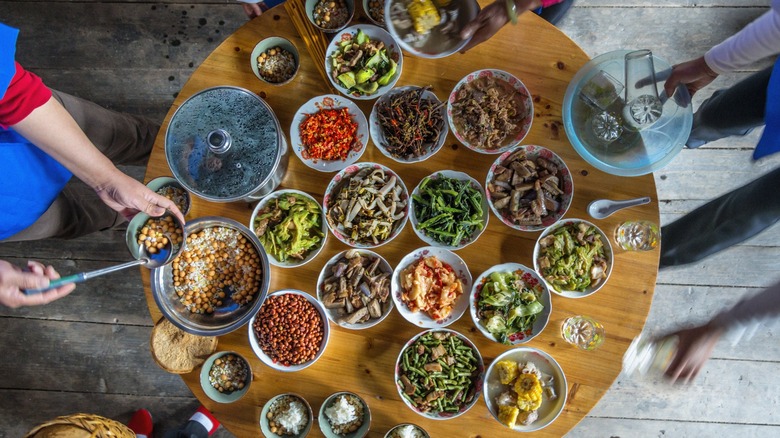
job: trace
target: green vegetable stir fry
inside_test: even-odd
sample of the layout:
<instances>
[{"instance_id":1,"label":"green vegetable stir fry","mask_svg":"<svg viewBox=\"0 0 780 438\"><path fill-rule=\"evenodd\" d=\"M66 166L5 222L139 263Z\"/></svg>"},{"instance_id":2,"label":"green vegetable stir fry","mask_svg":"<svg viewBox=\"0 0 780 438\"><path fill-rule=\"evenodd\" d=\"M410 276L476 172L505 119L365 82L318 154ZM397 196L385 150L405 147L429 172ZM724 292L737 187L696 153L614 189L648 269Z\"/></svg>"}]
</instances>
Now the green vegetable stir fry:
<instances>
[{"instance_id":1,"label":"green vegetable stir fry","mask_svg":"<svg viewBox=\"0 0 780 438\"><path fill-rule=\"evenodd\" d=\"M322 211L318 204L309 198L296 193L289 193L272 200L262 209L257 214L253 227L255 232L267 253L271 255L280 262L286 262L290 259L302 260L322 243L324 236L322 229Z\"/></svg>"},{"instance_id":2,"label":"green vegetable stir fry","mask_svg":"<svg viewBox=\"0 0 780 438\"><path fill-rule=\"evenodd\" d=\"M413 194L413 210L418 223L417 228L436 241L451 246L458 246L468 241L484 227L484 216L486 212L482 209L483 194L468 181L449 178L439 174L437 178L426 177L419 185L419 194Z\"/></svg>"},{"instance_id":3,"label":"green vegetable stir fry","mask_svg":"<svg viewBox=\"0 0 780 438\"><path fill-rule=\"evenodd\" d=\"M397 64L398 54L389 51L381 40L372 40L359 28L355 35L344 34L338 43L337 50L330 55L330 60L332 69L331 74L334 80L355 95L370 95L376 93L379 87L389 84L397 71Z\"/></svg>"},{"instance_id":4,"label":"green vegetable stir fry","mask_svg":"<svg viewBox=\"0 0 780 438\"><path fill-rule=\"evenodd\" d=\"M509 344L514 340L521 339L532 334L533 325L539 314L545 309L540 300L539 292L534 288L528 286L522 279L523 271L509 272L500 272L496 271L486 277L479 291L479 296L477 304L477 314L481 323L500 343Z\"/></svg>"},{"instance_id":5,"label":"green vegetable stir fry","mask_svg":"<svg viewBox=\"0 0 780 438\"><path fill-rule=\"evenodd\" d=\"M397 383L402 390L404 398L416 408L422 412L433 414L456 413L473 402L476 391L476 384L481 378L481 363L474 350L451 332L428 332L419 338L402 352L399 365L399 379Z\"/></svg>"},{"instance_id":6,"label":"green vegetable stir fry","mask_svg":"<svg viewBox=\"0 0 780 438\"><path fill-rule=\"evenodd\" d=\"M559 291L578 291L583 292L587 289L596 286L607 277L608 262L601 236L595 227L582 222L565 224L540 241L540 255L537 261L542 275L549 284Z\"/></svg>"}]
</instances>

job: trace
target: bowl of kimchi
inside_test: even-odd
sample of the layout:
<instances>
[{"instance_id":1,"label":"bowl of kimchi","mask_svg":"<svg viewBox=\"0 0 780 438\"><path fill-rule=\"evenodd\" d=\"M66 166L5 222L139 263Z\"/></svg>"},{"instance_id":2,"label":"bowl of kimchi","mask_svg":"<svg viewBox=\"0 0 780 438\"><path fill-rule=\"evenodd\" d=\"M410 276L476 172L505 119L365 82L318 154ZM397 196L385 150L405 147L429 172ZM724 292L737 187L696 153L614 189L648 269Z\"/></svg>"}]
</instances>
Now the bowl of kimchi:
<instances>
[{"instance_id":1,"label":"bowl of kimchi","mask_svg":"<svg viewBox=\"0 0 780 438\"><path fill-rule=\"evenodd\" d=\"M465 262L455 253L444 248L428 246L417 249L404 257L394 271L391 283L391 294L395 305L401 315L409 322L421 328L436 328L445 327L457 321L465 312L469 305L468 295L472 286L472 277Z\"/></svg>"}]
</instances>

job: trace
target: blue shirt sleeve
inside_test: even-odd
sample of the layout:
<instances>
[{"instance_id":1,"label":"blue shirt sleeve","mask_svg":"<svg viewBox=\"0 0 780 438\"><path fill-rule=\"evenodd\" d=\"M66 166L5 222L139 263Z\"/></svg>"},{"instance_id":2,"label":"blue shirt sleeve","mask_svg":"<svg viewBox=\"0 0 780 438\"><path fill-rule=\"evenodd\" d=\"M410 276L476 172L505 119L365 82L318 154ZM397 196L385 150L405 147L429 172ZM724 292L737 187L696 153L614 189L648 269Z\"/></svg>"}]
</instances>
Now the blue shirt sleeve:
<instances>
[{"instance_id":1,"label":"blue shirt sleeve","mask_svg":"<svg viewBox=\"0 0 780 438\"><path fill-rule=\"evenodd\" d=\"M15 55L16 43L19 31L4 24L0 23L0 99L3 98L12 79L16 71L15 64Z\"/></svg>"}]
</instances>

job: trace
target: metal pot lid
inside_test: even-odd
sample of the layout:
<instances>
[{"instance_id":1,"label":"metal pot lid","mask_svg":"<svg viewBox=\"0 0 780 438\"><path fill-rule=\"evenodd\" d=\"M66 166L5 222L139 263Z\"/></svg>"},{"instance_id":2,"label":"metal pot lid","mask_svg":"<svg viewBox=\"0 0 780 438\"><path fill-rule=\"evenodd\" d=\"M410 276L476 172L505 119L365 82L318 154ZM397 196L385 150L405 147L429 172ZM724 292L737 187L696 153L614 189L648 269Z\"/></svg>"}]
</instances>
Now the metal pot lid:
<instances>
[{"instance_id":1,"label":"metal pot lid","mask_svg":"<svg viewBox=\"0 0 780 438\"><path fill-rule=\"evenodd\" d=\"M242 199L265 185L272 175L281 155L281 129L273 110L262 98L247 90L237 87L221 86L203 90L187 99L175 112L167 129L165 143L166 159L175 177L190 191L207 200L224 202Z\"/></svg>"}]
</instances>

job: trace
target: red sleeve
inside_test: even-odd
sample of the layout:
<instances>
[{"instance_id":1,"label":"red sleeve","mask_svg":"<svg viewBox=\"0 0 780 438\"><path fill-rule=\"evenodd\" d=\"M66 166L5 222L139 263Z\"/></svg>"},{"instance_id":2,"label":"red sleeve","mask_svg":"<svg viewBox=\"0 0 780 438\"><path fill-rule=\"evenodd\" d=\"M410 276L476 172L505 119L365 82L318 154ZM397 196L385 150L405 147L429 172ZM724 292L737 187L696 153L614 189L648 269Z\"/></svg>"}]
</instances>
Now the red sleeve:
<instances>
[{"instance_id":1,"label":"red sleeve","mask_svg":"<svg viewBox=\"0 0 780 438\"><path fill-rule=\"evenodd\" d=\"M34 74L25 70L18 62L15 62L16 72L9 85L4 96L0 100L0 126L6 128L19 122L26 118L31 112L45 103L51 98L52 94L50 90L45 86L40 78Z\"/></svg>"},{"instance_id":2,"label":"red sleeve","mask_svg":"<svg viewBox=\"0 0 780 438\"><path fill-rule=\"evenodd\" d=\"M546 8L548 7L562 2L564 0L541 0L542 8Z\"/></svg>"}]
</instances>

